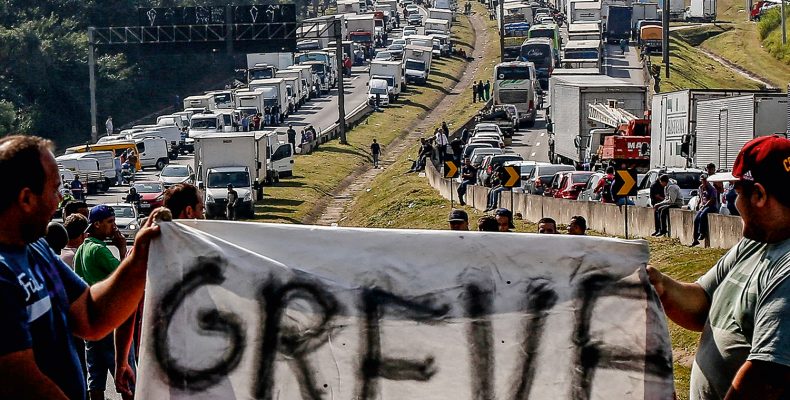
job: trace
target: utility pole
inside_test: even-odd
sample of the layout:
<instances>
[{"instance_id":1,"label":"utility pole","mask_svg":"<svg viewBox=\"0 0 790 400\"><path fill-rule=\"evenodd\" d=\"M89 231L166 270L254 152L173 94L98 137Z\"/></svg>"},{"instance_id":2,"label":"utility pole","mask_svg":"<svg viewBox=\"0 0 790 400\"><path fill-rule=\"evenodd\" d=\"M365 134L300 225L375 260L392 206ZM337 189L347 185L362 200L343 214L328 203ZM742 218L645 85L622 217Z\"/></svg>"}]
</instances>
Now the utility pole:
<instances>
[{"instance_id":1,"label":"utility pole","mask_svg":"<svg viewBox=\"0 0 790 400\"><path fill-rule=\"evenodd\" d=\"M497 0L497 4L499 9L499 24L498 22L500 34L499 40L500 44L500 55L501 59L500 62L504 62L505 51L504 40L504 9L503 4L504 6L504 0Z\"/></svg>"},{"instance_id":2,"label":"utility pole","mask_svg":"<svg viewBox=\"0 0 790 400\"><path fill-rule=\"evenodd\" d=\"M347 145L348 143L346 137L346 117L344 101L344 87L343 64L343 50L342 41L343 43L341 20L333 17L333 31L336 44L335 52L336 51L337 74L338 106L339 116L338 123L340 139L340 144Z\"/></svg>"},{"instance_id":3,"label":"utility pole","mask_svg":"<svg viewBox=\"0 0 790 400\"><path fill-rule=\"evenodd\" d=\"M781 0L781 21L782 39L782 43L783 45L787 43L786 23L785 4L785 0Z\"/></svg>"},{"instance_id":4,"label":"utility pole","mask_svg":"<svg viewBox=\"0 0 790 400\"><path fill-rule=\"evenodd\" d=\"M665 79L670 77L669 45L669 30L670 8L669 4L670 0L663 0L662 19L663 36L662 41L662 53L665 72Z\"/></svg>"},{"instance_id":5,"label":"utility pole","mask_svg":"<svg viewBox=\"0 0 790 400\"><path fill-rule=\"evenodd\" d=\"M89 26L88 31L88 55L89 77L90 103L91 125L91 139L93 143L97 143L98 137L97 112L96 97L95 65L95 55L94 40L95 28Z\"/></svg>"}]
</instances>

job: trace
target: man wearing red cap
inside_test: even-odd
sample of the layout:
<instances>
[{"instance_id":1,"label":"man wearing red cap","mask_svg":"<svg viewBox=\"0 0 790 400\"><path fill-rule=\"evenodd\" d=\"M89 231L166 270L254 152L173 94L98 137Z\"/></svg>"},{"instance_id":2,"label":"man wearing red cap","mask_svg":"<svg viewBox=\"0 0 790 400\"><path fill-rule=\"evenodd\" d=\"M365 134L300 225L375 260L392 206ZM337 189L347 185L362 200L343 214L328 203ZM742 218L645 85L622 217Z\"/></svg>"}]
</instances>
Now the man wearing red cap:
<instances>
[{"instance_id":1,"label":"man wearing red cap","mask_svg":"<svg viewBox=\"0 0 790 400\"><path fill-rule=\"evenodd\" d=\"M776 136L757 138L747 143L738 155L731 174L714 174L708 181L731 181L738 193L736 204L743 220L743 239L735 246L710 270L694 283L680 283L648 265L648 274L670 319L687 329L703 332L691 372L691 399L790 399L790 140Z\"/></svg>"}]
</instances>

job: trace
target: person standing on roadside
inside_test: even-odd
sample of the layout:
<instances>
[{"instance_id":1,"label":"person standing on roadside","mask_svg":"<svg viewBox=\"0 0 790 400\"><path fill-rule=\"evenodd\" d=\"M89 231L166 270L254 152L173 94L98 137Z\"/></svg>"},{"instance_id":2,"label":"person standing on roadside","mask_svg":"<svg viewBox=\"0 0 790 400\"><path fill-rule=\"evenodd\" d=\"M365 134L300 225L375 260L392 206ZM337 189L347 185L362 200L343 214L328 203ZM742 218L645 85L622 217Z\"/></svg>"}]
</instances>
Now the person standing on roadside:
<instances>
[{"instance_id":1,"label":"person standing on roadside","mask_svg":"<svg viewBox=\"0 0 790 400\"><path fill-rule=\"evenodd\" d=\"M287 131L287 139L290 144L295 148L296 146L296 132L291 124L289 124L289 127Z\"/></svg>"},{"instance_id":2,"label":"person standing on roadside","mask_svg":"<svg viewBox=\"0 0 790 400\"><path fill-rule=\"evenodd\" d=\"M477 81L474 81L472 85L471 84L472 93L473 103L476 103L478 98L477 96L478 92L477 87Z\"/></svg>"},{"instance_id":3,"label":"person standing on roadside","mask_svg":"<svg viewBox=\"0 0 790 400\"><path fill-rule=\"evenodd\" d=\"M556 225L556 221L554 219L547 217L543 217L538 222L538 234L556 234L558 233Z\"/></svg>"},{"instance_id":4,"label":"person standing on roadside","mask_svg":"<svg viewBox=\"0 0 790 400\"><path fill-rule=\"evenodd\" d=\"M457 166L461 167L461 162L464 144L463 140L459 136L450 141L449 146L452 152L453 159Z\"/></svg>"},{"instance_id":5,"label":"person standing on roadside","mask_svg":"<svg viewBox=\"0 0 790 400\"><path fill-rule=\"evenodd\" d=\"M106 119L105 126L107 135L113 135L114 131L113 123L112 118L111 116L108 116L107 121Z\"/></svg>"},{"instance_id":6,"label":"person standing on roadside","mask_svg":"<svg viewBox=\"0 0 790 400\"><path fill-rule=\"evenodd\" d=\"M111 207L104 205L98 205L91 208L88 220L89 224L86 232L88 236L76 252L74 258L74 271L89 285L93 285L105 279L115 272L120 264L120 260L114 257L104 241L109 239L118 250L122 260L127 255L126 239L120 232L116 224L114 211ZM134 375L134 354L131 347L135 315L133 314L117 331L97 340L86 340L85 344L88 375L88 392L90 400L104 400L104 394L108 372L114 376L118 370ZM131 399L132 396L123 395L124 399Z\"/></svg>"},{"instance_id":7,"label":"person standing on roadside","mask_svg":"<svg viewBox=\"0 0 790 400\"><path fill-rule=\"evenodd\" d=\"M461 183L458 188L457 191L459 198L459 204L463 206L467 203L465 203L465 197L468 185L472 184L472 185L476 183L477 169L471 163L470 157L469 159L468 157L464 159L464 164L461 170Z\"/></svg>"},{"instance_id":8,"label":"person standing on roadside","mask_svg":"<svg viewBox=\"0 0 790 400\"><path fill-rule=\"evenodd\" d=\"M378 168L379 166L379 158L381 150L380 145L378 144L376 139L373 139L373 141L370 147L373 163L374 168Z\"/></svg>"},{"instance_id":9,"label":"person standing on roadside","mask_svg":"<svg viewBox=\"0 0 790 400\"><path fill-rule=\"evenodd\" d=\"M485 102L484 91L484 84L482 80L478 81L476 89L477 91L477 96L478 98L481 102Z\"/></svg>"},{"instance_id":10,"label":"person standing on roadside","mask_svg":"<svg viewBox=\"0 0 790 400\"><path fill-rule=\"evenodd\" d=\"M449 142L448 137L445 133L443 129L440 128L435 131L435 145L437 152L438 159L439 163L443 163L446 157L446 149Z\"/></svg>"},{"instance_id":11,"label":"person standing on roadside","mask_svg":"<svg viewBox=\"0 0 790 400\"><path fill-rule=\"evenodd\" d=\"M747 142L737 156L731 173L721 173L711 179L732 182L738 192L737 203L743 222L743 238L724 255L712 268L694 283L680 282L647 265L648 276L660 299L668 317L683 328L702 333L691 370L690 399L786 399L790 393L790 317L790 246L790 176L790 140L776 136L764 136Z\"/></svg>"},{"instance_id":12,"label":"person standing on roadside","mask_svg":"<svg viewBox=\"0 0 790 400\"><path fill-rule=\"evenodd\" d=\"M228 184L227 187L228 190L227 199L226 216L228 220L236 220L236 210L238 205L239 199L238 193L235 190L232 184Z\"/></svg>"},{"instance_id":13,"label":"person standing on roadside","mask_svg":"<svg viewBox=\"0 0 790 400\"><path fill-rule=\"evenodd\" d=\"M661 236L668 235L669 229L669 210L672 208L679 208L683 206L683 198L679 187L674 181L670 181L669 175L664 174L659 177L659 181L665 190L664 200L654 205L654 215L655 231L651 236Z\"/></svg>"},{"instance_id":14,"label":"person standing on roadside","mask_svg":"<svg viewBox=\"0 0 790 400\"><path fill-rule=\"evenodd\" d=\"M463 231L469 231L468 222L468 214L463 210L458 209L454 209L449 213L448 220L450 230Z\"/></svg>"},{"instance_id":15,"label":"person standing on roadside","mask_svg":"<svg viewBox=\"0 0 790 400\"><path fill-rule=\"evenodd\" d=\"M486 81L483 88L484 92L484 97L487 102L490 98L490 86L491 88L490 82L491 81L487 80Z\"/></svg>"},{"instance_id":16,"label":"person standing on roadside","mask_svg":"<svg viewBox=\"0 0 790 400\"><path fill-rule=\"evenodd\" d=\"M53 144L49 141L35 136L16 135L0 138L0 171L25 171L25 174L7 174L0 196L0 221L4 222L0 235L0 323L3 328L3 344L0 348L0 397L11 399L33 398L42 399L85 399L85 382L71 335L92 339L104 337L129 318L143 297L150 240L159 234L159 228L152 224L160 210L153 212L137 235L133 249L110 277L90 287L48 248L42 237L60 201L58 189L61 185L57 164L52 153ZM131 377L130 369L116 375L116 387L131 395L128 385ZM31 306L37 308L36 315L27 315Z\"/></svg>"}]
</instances>

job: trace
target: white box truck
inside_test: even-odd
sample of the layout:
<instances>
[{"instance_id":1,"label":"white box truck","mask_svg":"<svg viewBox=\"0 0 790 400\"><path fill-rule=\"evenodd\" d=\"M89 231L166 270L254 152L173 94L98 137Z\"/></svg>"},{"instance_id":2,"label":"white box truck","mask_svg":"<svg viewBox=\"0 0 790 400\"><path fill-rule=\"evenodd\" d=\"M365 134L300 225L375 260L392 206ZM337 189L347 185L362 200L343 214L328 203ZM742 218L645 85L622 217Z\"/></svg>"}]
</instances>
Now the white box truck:
<instances>
[{"instance_id":1,"label":"white box truck","mask_svg":"<svg viewBox=\"0 0 790 400\"><path fill-rule=\"evenodd\" d=\"M272 53L250 53L246 55L247 63L247 68L251 68L257 64L266 64L274 66L278 69L284 69L294 64L293 58L293 54L289 52L274 52Z\"/></svg>"},{"instance_id":2,"label":"white box truck","mask_svg":"<svg viewBox=\"0 0 790 400\"><path fill-rule=\"evenodd\" d=\"M370 79L383 79L387 81L390 100L394 100L397 99L402 91L403 73L403 64L398 61L389 61L375 60L370 63L370 67L369 71L370 75Z\"/></svg>"},{"instance_id":3,"label":"white box truck","mask_svg":"<svg viewBox=\"0 0 790 400\"><path fill-rule=\"evenodd\" d=\"M299 84L299 92L301 97L299 99L299 106L305 104L311 97L311 87L309 77L311 77L311 70L300 69L298 68L289 67L289 68L277 71L276 77L283 78L291 77L296 78Z\"/></svg>"},{"instance_id":4,"label":"white box truck","mask_svg":"<svg viewBox=\"0 0 790 400\"><path fill-rule=\"evenodd\" d=\"M430 70L432 58L432 49L433 48L413 45L407 45L404 54L403 58L405 79L407 83L411 83L426 84Z\"/></svg>"},{"instance_id":5,"label":"white box truck","mask_svg":"<svg viewBox=\"0 0 790 400\"><path fill-rule=\"evenodd\" d=\"M264 97L269 100L276 99L276 103L280 108L280 119L283 120L288 116L289 105L292 104L292 100L288 97L285 80L281 78L271 78L269 79L255 80L250 82L248 86L249 90L264 89L271 89L264 93Z\"/></svg>"},{"instance_id":6,"label":"white box truck","mask_svg":"<svg viewBox=\"0 0 790 400\"><path fill-rule=\"evenodd\" d=\"M709 163L714 163L718 168L727 169L731 168L739 151L748 141L757 137L785 132L787 123L785 119L777 116L783 116L787 113L788 100L786 94L778 93L755 93L746 95L699 101L697 108L696 148L694 155L694 164L702 170Z\"/></svg>"},{"instance_id":7,"label":"white box truck","mask_svg":"<svg viewBox=\"0 0 790 400\"><path fill-rule=\"evenodd\" d=\"M312 66L308 65L301 65L297 64L289 67L289 69L301 71L301 75L304 82L308 86L309 100L319 95L315 90L316 86L316 82L318 82L318 76L313 71Z\"/></svg>"},{"instance_id":8,"label":"white box truck","mask_svg":"<svg viewBox=\"0 0 790 400\"><path fill-rule=\"evenodd\" d=\"M669 5L670 21L678 21L684 19L685 7L685 0L658 0L659 8L662 11L667 1Z\"/></svg>"},{"instance_id":9,"label":"white box truck","mask_svg":"<svg viewBox=\"0 0 790 400\"><path fill-rule=\"evenodd\" d=\"M642 20L647 21L652 21L661 20L658 8L658 3L641 3L633 2L632 7L631 25L632 33L632 38L636 38L638 36L636 31L637 23Z\"/></svg>"},{"instance_id":10,"label":"white box truck","mask_svg":"<svg viewBox=\"0 0 790 400\"><path fill-rule=\"evenodd\" d=\"M216 109L216 105L214 101L214 96L210 94L202 94L204 95L187 96L183 101L184 109L197 109L212 110Z\"/></svg>"},{"instance_id":11,"label":"white box truck","mask_svg":"<svg viewBox=\"0 0 790 400\"><path fill-rule=\"evenodd\" d=\"M318 51L310 51L303 53L297 54L294 58L296 64L306 65L307 62L312 61L321 61L326 67L324 71L316 71L317 74L322 75L324 79L328 80L328 84L330 88L336 88L338 71L337 68L337 61L334 52Z\"/></svg>"},{"instance_id":12,"label":"white box truck","mask_svg":"<svg viewBox=\"0 0 790 400\"><path fill-rule=\"evenodd\" d=\"M442 19L427 18L423 23L424 31L426 35L437 34L445 35L449 34L450 30L449 21Z\"/></svg>"},{"instance_id":13,"label":"white box truck","mask_svg":"<svg viewBox=\"0 0 790 400\"><path fill-rule=\"evenodd\" d=\"M433 8L429 8L428 11L428 18L433 19L440 19L445 20L452 24L453 11L447 9Z\"/></svg>"},{"instance_id":14,"label":"white box truck","mask_svg":"<svg viewBox=\"0 0 790 400\"><path fill-rule=\"evenodd\" d=\"M569 23L586 22L593 22L601 20L601 3L598 1L578 1L570 3L570 8L571 12L569 16Z\"/></svg>"},{"instance_id":15,"label":"white box truck","mask_svg":"<svg viewBox=\"0 0 790 400\"><path fill-rule=\"evenodd\" d=\"M289 106L288 113L291 114L297 110L300 106L302 102L302 87L298 77L296 76L276 76L276 78L283 79L286 84L286 89L290 102Z\"/></svg>"},{"instance_id":16,"label":"white box truck","mask_svg":"<svg viewBox=\"0 0 790 400\"><path fill-rule=\"evenodd\" d=\"M693 159L695 136L697 128L697 113L698 103L705 100L749 94L759 92L752 90L724 89L695 89L653 94L651 110L651 157L650 164L651 168L666 167L678 167L682 168L694 166Z\"/></svg>"},{"instance_id":17,"label":"white box truck","mask_svg":"<svg viewBox=\"0 0 790 400\"><path fill-rule=\"evenodd\" d=\"M580 165L590 162L600 143L593 141L590 131L608 127L588 119L588 104L617 102L617 107L639 116L643 115L647 107L646 98L647 90L645 86L604 75L565 75L550 77L549 86L551 105L548 112L550 120L548 126L550 137L550 161Z\"/></svg>"},{"instance_id":18,"label":"white box truck","mask_svg":"<svg viewBox=\"0 0 790 400\"><path fill-rule=\"evenodd\" d=\"M684 15L684 20L692 22L712 22L716 20L716 0L691 0L690 6L686 8Z\"/></svg>"}]
</instances>

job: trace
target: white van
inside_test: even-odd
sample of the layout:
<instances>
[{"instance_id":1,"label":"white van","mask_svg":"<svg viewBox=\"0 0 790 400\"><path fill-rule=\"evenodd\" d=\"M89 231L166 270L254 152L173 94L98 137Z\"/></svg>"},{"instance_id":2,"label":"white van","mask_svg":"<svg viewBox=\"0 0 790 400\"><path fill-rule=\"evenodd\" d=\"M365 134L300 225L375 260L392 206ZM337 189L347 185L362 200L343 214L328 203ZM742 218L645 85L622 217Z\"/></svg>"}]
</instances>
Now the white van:
<instances>
[{"instance_id":1,"label":"white van","mask_svg":"<svg viewBox=\"0 0 790 400\"><path fill-rule=\"evenodd\" d=\"M76 153L69 155L74 159L95 159L98 164L98 169L103 172L107 187L114 185L116 182L116 174L114 160L114 155L112 151L88 151L90 152Z\"/></svg>"},{"instance_id":2,"label":"white van","mask_svg":"<svg viewBox=\"0 0 790 400\"><path fill-rule=\"evenodd\" d=\"M157 170L161 170L169 163L168 144L166 140L159 137L150 136L148 137L138 138L134 140L138 151L141 168L155 167Z\"/></svg>"},{"instance_id":3,"label":"white van","mask_svg":"<svg viewBox=\"0 0 790 400\"><path fill-rule=\"evenodd\" d=\"M368 83L368 104L375 106L376 104L376 96L379 95L379 105L385 107L389 105L389 90L387 82L385 79L373 78Z\"/></svg>"}]
</instances>

